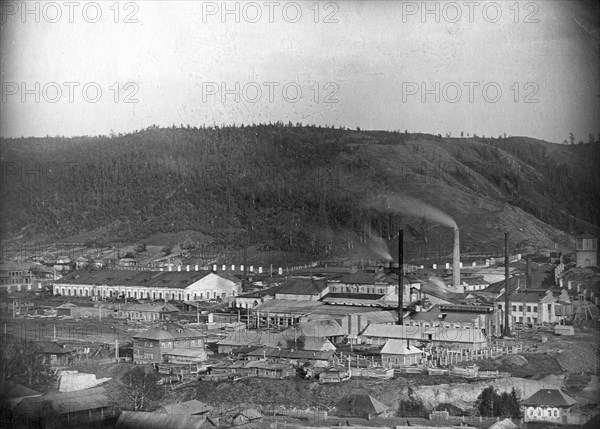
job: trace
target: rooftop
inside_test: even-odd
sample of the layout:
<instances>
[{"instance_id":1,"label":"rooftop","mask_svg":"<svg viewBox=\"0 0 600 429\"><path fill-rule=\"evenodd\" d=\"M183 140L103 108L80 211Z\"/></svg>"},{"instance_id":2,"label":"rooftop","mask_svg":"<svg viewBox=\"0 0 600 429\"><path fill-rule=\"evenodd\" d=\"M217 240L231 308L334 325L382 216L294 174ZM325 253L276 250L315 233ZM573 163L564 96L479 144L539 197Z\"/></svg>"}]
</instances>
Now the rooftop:
<instances>
[{"instance_id":1,"label":"rooftop","mask_svg":"<svg viewBox=\"0 0 600 429\"><path fill-rule=\"evenodd\" d=\"M559 389L540 389L534 394L520 403L523 405L530 405L534 406L541 405L556 407L569 407L577 403L577 401L564 393Z\"/></svg>"},{"instance_id":2,"label":"rooftop","mask_svg":"<svg viewBox=\"0 0 600 429\"><path fill-rule=\"evenodd\" d=\"M137 333L132 338L137 339L166 340L193 338L203 338L203 335L193 330L187 329L173 323L169 323L160 328L151 329L146 331Z\"/></svg>"},{"instance_id":3,"label":"rooftop","mask_svg":"<svg viewBox=\"0 0 600 429\"><path fill-rule=\"evenodd\" d=\"M294 280L283 285L277 293L278 294L305 295L318 295L327 288L327 284L325 282L306 279L294 279Z\"/></svg>"},{"instance_id":4,"label":"rooftop","mask_svg":"<svg viewBox=\"0 0 600 429\"><path fill-rule=\"evenodd\" d=\"M85 269L81 269L68 274L59 280L57 284L121 286L155 287L176 288L185 288L199 280L207 276L211 272L203 271L148 271L126 270L102 269L95 270Z\"/></svg>"}]
</instances>

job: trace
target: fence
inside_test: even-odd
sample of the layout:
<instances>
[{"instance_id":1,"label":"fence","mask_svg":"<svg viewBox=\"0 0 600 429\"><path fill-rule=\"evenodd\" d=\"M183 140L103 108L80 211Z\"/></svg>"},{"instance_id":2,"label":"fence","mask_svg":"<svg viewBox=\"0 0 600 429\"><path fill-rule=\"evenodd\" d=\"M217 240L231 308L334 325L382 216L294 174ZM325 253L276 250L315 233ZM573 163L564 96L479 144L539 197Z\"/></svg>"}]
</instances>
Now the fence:
<instances>
[{"instance_id":1,"label":"fence","mask_svg":"<svg viewBox=\"0 0 600 429\"><path fill-rule=\"evenodd\" d=\"M506 345L499 346L497 345L481 350L456 350L442 349L438 348L433 350L431 358L432 362L435 366L446 366L467 361L475 361L487 359L494 359L503 355L520 353L523 349L522 343Z\"/></svg>"}]
</instances>

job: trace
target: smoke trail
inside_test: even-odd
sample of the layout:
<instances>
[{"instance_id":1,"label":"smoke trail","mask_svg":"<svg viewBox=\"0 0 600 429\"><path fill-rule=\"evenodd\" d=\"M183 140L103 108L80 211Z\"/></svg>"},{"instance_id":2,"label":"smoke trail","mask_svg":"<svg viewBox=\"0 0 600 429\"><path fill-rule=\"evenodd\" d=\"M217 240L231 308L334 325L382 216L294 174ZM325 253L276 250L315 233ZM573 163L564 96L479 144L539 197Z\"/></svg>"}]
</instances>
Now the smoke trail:
<instances>
[{"instance_id":1,"label":"smoke trail","mask_svg":"<svg viewBox=\"0 0 600 429\"><path fill-rule=\"evenodd\" d=\"M375 208L386 208L409 216L420 217L424 217L434 222L436 222L452 228L457 228L456 222L448 215L440 210L425 203L413 197L396 195L392 195L390 196L383 196L376 199L368 205Z\"/></svg>"},{"instance_id":2,"label":"smoke trail","mask_svg":"<svg viewBox=\"0 0 600 429\"><path fill-rule=\"evenodd\" d=\"M389 252L388 246L382 238L377 236L374 236L370 238L368 245L371 250L385 261L392 261L393 259Z\"/></svg>"}]
</instances>

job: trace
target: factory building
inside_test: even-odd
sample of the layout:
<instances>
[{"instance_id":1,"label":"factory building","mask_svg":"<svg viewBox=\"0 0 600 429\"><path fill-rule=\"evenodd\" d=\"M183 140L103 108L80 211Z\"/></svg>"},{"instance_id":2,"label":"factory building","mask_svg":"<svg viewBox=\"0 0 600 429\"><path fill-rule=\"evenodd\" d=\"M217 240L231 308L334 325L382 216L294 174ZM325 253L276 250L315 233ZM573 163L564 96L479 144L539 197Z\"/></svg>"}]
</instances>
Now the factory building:
<instances>
[{"instance_id":1,"label":"factory building","mask_svg":"<svg viewBox=\"0 0 600 429\"><path fill-rule=\"evenodd\" d=\"M145 271L123 270L85 270L78 270L63 277L54 284L53 295L87 297L139 299L169 301L173 300L184 301L202 301L216 299L232 299L240 293L241 287L241 282L232 276L203 271Z\"/></svg>"}]
</instances>

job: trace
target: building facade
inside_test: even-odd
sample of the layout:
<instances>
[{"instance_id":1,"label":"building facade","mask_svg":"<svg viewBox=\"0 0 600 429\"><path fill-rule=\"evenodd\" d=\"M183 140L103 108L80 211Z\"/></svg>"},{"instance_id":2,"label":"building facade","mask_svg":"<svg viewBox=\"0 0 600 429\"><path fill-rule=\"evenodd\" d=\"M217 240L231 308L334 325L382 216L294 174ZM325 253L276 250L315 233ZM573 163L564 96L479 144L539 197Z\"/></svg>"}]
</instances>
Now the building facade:
<instances>
[{"instance_id":1,"label":"building facade","mask_svg":"<svg viewBox=\"0 0 600 429\"><path fill-rule=\"evenodd\" d=\"M165 355L173 352L178 349L204 350L204 344L203 335L195 331L187 329L175 324L167 324L160 328L150 330L133 335L133 361L139 363L160 363L165 361Z\"/></svg>"},{"instance_id":2,"label":"building facade","mask_svg":"<svg viewBox=\"0 0 600 429\"><path fill-rule=\"evenodd\" d=\"M598 248L597 241L597 237L590 234L584 234L576 237L576 267L598 266L597 259Z\"/></svg>"},{"instance_id":3,"label":"building facade","mask_svg":"<svg viewBox=\"0 0 600 429\"><path fill-rule=\"evenodd\" d=\"M201 271L144 271L103 269L105 270L79 270L69 274L54 283L53 295L87 297L136 299L170 301L176 300L183 301L207 301L213 299L223 299L232 298L238 295L241 289L241 282L211 272Z\"/></svg>"}]
</instances>

